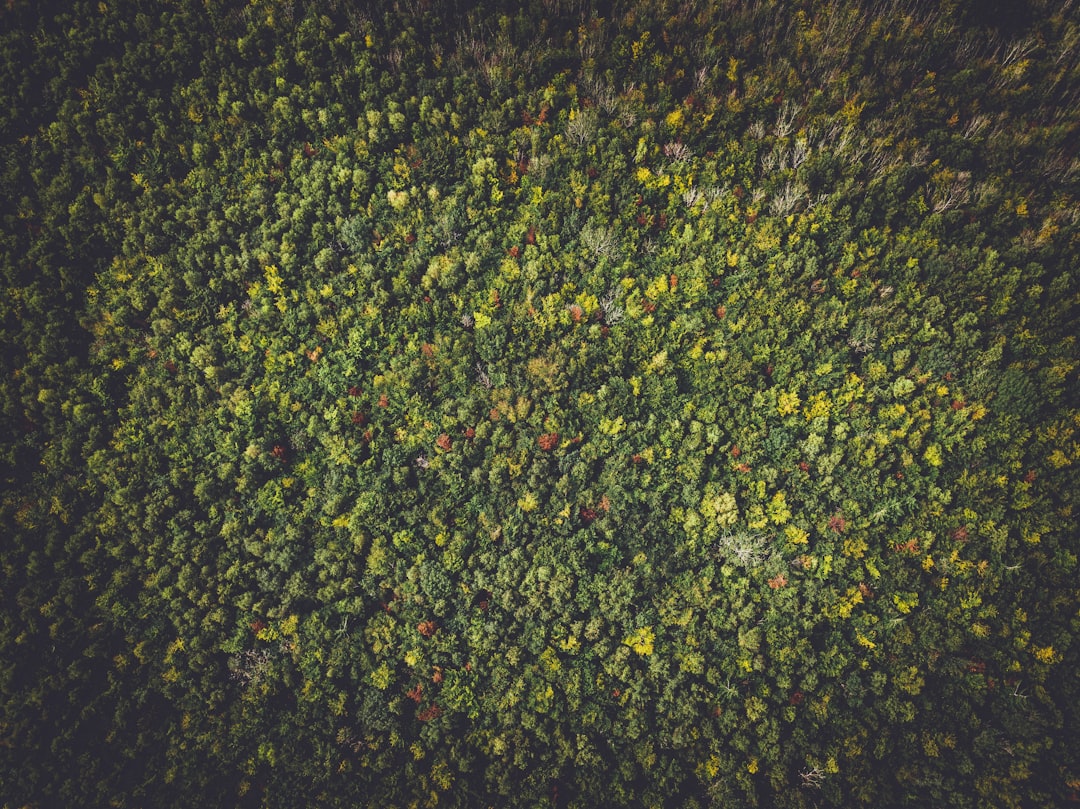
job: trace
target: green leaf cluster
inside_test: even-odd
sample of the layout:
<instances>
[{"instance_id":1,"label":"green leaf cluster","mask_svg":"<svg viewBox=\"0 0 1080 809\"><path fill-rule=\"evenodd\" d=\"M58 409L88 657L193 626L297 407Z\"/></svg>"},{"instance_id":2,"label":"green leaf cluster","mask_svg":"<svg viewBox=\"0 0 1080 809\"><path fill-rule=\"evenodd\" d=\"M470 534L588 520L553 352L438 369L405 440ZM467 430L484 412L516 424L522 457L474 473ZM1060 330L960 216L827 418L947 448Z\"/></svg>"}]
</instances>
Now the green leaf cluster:
<instances>
[{"instance_id":1,"label":"green leaf cluster","mask_svg":"<svg viewBox=\"0 0 1080 809\"><path fill-rule=\"evenodd\" d=\"M1077 347L1080 82L1075 15L1043 0L1016 14L966 3L670 2L353 5L337 2L12 2L1 9L0 410L0 783L11 806L1061 806L1080 794L1076 495L1080 462Z\"/></svg>"}]
</instances>

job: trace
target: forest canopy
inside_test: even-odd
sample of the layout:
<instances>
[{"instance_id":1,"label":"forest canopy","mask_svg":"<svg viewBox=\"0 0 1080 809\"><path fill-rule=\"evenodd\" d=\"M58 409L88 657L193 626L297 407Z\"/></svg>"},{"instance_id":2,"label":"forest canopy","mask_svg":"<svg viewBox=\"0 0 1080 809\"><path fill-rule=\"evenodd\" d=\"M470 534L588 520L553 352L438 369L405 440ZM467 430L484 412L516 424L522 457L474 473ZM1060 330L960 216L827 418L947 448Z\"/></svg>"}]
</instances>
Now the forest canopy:
<instances>
[{"instance_id":1,"label":"forest canopy","mask_svg":"<svg viewBox=\"0 0 1080 809\"><path fill-rule=\"evenodd\" d=\"M1080 804L1080 600L1076 502L1080 461L1077 316L1080 293L1080 19L1070 2L534 0L526 3L173 0L169 3L10 0L0 8L0 371L0 805L147 807L799 807L848 806L1047 807Z\"/></svg>"}]
</instances>

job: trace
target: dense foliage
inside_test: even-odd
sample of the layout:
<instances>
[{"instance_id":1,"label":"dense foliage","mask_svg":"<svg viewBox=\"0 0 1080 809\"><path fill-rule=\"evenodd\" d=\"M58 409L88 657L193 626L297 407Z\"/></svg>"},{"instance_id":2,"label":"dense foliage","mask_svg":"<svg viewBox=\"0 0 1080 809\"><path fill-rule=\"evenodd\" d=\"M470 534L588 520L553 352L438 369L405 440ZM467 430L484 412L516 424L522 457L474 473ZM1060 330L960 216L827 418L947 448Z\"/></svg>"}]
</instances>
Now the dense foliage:
<instances>
[{"instance_id":1,"label":"dense foliage","mask_svg":"<svg viewBox=\"0 0 1080 809\"><path fill-rule=\"evenodd\" d=\"M347 2L39 2L11 0L0 11L3 229L0 611L0 801L5 806L1051 806L1080 801L1080 713L1076 506L1080 440L1076 306L1080 298L1080 29L1073 3L800 2L535 2L527 9L416 2L360 13Z\"/></svg>"}]
</instances>

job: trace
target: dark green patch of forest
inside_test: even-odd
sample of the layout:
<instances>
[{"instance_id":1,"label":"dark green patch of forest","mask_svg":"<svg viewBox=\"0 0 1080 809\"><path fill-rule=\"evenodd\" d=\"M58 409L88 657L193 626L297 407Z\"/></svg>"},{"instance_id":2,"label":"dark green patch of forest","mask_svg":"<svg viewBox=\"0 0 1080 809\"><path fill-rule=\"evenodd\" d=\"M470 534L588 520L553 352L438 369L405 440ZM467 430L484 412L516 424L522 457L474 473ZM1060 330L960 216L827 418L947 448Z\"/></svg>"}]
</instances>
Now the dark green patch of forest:
<instances>
[{"instance_id":1,"label":"dark green patch of forest","mask_svg":"<svg viewBox=\"0 0 1080 809\"><path fill-rule=\"evenodd\" d=\"M1049 807L1080 803L1076 494L1080 464L1077 309L1080 298L1080 25L1073 2L588 2L362 4L284 0L8 2L0 8L0 481L0 805L142 807L847 806Z\"/></svg>"}]
</instances>

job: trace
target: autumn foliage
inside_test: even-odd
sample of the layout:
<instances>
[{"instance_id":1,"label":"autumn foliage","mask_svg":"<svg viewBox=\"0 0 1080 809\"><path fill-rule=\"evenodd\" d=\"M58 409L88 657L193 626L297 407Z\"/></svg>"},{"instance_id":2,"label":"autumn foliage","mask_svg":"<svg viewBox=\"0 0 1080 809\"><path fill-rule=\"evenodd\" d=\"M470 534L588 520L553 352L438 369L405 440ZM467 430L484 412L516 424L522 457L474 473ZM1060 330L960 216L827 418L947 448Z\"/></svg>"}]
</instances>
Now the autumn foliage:
<instances>
[{"instance_id":1,"label":"autumn foliage","mask_svg":"<svg viewBox=\"0 0 1080 809\"><path fill-rule=\"evenodd\" d=\"M733 2L346 3L270 0L0 2L0 221L0 801L5 806L408 807L1068 807L1080 789L1080 636L1077 623L1080 403L1080 22L1075 3L812 0Z\"/></svg>"}]
</instances>

